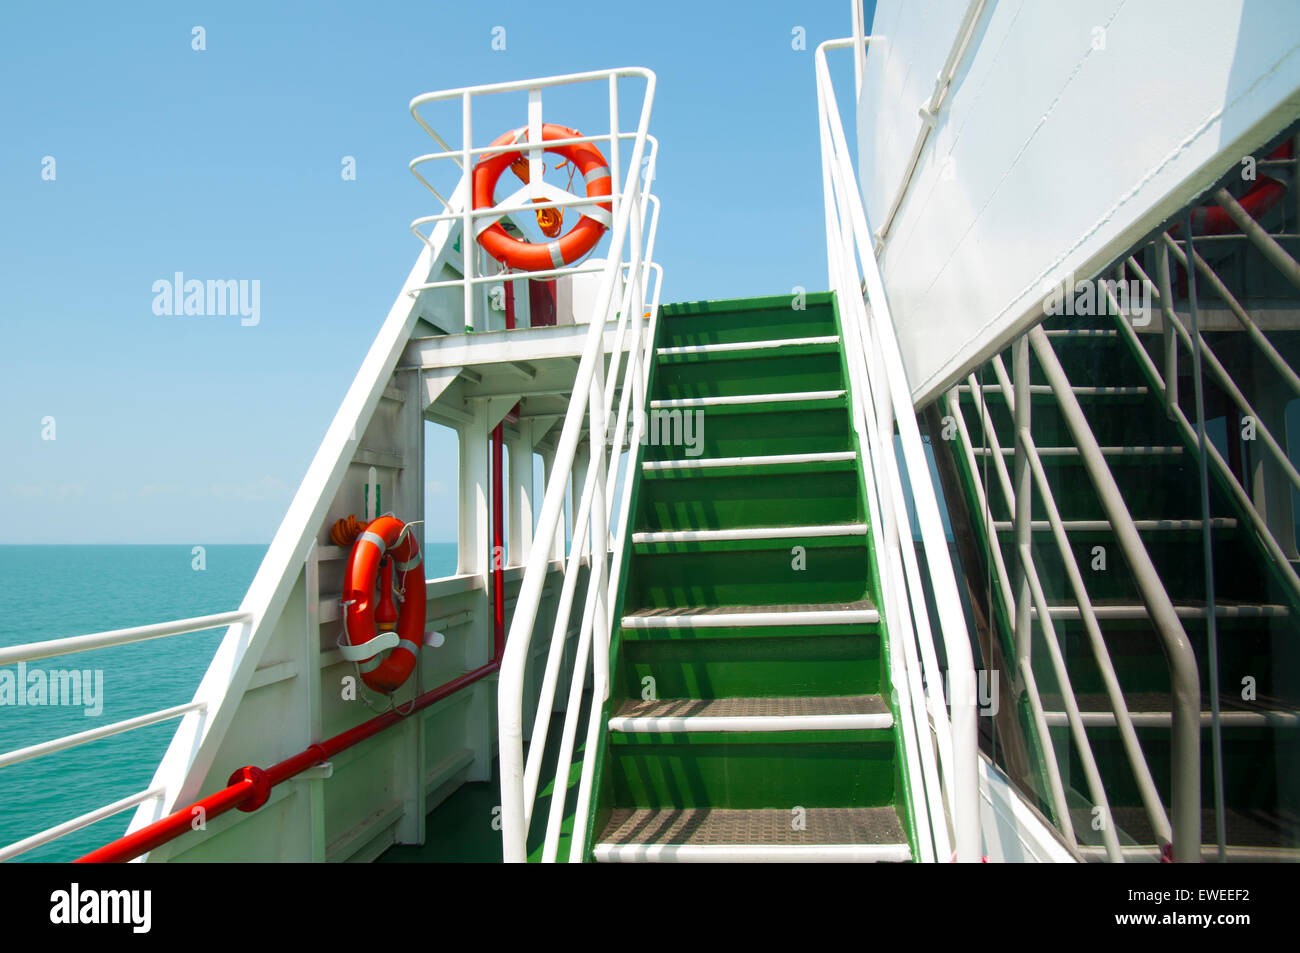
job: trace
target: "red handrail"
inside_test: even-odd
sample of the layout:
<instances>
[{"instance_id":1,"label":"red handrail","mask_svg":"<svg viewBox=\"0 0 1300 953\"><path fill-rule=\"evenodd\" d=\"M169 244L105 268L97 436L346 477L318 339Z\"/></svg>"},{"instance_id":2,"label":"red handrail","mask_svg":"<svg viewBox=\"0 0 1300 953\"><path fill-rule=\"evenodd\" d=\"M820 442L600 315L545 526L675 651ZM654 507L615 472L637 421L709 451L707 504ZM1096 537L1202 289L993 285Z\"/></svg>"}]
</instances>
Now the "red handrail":
<instances>
[{"instance_id":1,"label":"red handrail","mask_svg":"<svg viewBox=\"0 0 1300 953\"><path fill-rule=\"evenodd\" d=\"M105 863L129 861L191 830L195 817L202 817L205 822L235 808L250 812L262 806L275 786L402 721L406 716L394 711L389 711L314 745L264 770L250 766L242 768L231 776L228 786L151 824L78 858L75 863ZM494 659L485 665L418 696L406 714L420 710L499 670L499 661Z\"/></svg>"}]
</instances>

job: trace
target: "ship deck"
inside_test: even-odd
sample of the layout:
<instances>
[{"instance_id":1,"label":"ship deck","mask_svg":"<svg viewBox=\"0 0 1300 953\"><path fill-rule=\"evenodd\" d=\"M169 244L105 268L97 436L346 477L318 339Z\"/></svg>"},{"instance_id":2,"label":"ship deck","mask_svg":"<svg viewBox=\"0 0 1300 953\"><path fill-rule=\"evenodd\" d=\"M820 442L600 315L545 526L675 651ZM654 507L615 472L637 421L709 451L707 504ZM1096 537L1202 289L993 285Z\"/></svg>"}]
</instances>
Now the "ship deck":
<instances>
[{"instance_id":1,"label":"ship deck","mask_svg":"<svg viewBox=\"0 0 1300 953\"><path fill-rule=\"evenodd\" d=\"M424 845L394 845L377 858L376 863L501 863L503 859L502 839L499 827L500 782L499 759L493 758L491 781L465 783L426 816L426 837ZM540 860L546 826L551 805L565 714L559 711L552 716L547 734L538 791L528 843L529 861ZM557 859L566 860L570 848L573 817L582 765L587 719L584 715L580 720L576 734L568 781L564 819L558 844ZM583 696L579 711L590 711L590 693Z\"/></svg>"}]
</instances>

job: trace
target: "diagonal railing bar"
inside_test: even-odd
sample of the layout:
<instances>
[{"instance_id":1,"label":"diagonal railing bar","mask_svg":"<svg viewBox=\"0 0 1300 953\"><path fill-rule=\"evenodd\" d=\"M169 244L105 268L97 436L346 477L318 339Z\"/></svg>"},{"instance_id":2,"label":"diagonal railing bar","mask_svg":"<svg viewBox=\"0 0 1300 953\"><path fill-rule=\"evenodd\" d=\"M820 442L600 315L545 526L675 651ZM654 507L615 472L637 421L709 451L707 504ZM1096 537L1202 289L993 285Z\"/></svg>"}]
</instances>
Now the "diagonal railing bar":
<instances>
[{"instance_id":1,"label":"diagonal railing bar","mask_svg":"<svg viewBox=\"0 0 1300 953\"><path fill-rule=\"evenodd\" d=\"M1212 441L1205 446L1208 462L1213 466L1267 551L1277 572L1295 600L1300 604L1300 577L1249 493ZM1110 300L1119 333L1165 403L1169 414L1189 443L1199 445L1195 426L1178 403L1176 350L1166 352L1166 370L1162 373L1141 344L1131 322L1112 295ZM1162 254L1157 260L1159 282L1154 292L1168 326L1179 330L1172 336L1175 349L1180 339L1190 351L1193 339L1174 311L1166 257ZM1228 374L1198 332L1197 337L1201 342L1201 354L1218 381L1219 369ZM1129 263L1145 282L1150 282L1147 273L1130 257ZM1262 421L1255 417L1257 433L1263 426Z\"/></svg>"}]
</instances>

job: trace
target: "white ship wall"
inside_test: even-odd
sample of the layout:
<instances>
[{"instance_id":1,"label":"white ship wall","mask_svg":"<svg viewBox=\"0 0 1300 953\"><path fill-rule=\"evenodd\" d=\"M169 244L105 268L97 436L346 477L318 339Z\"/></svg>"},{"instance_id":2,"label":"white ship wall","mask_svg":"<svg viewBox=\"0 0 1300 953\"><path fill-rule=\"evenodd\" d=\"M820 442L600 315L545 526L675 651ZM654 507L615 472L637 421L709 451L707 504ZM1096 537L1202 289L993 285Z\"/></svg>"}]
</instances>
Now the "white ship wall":
<instances>
[{"instance_id":1,"label":"white ship wall","mask_svg":"<svg viewBox=\"0 0 1300 953\"><path fill-rule=\"evenodd\" d=\"M879 256L915 402L925 404L1035 321L1047 290L1070 275L1089 277L1300 115L1300 3L1295 0L989 0ZM967 7L966 0L878 0L859 100L860 177L870 226L878 232L900 185L921 123L918 110L931 94Z\"/></svg>"}]
</instances>

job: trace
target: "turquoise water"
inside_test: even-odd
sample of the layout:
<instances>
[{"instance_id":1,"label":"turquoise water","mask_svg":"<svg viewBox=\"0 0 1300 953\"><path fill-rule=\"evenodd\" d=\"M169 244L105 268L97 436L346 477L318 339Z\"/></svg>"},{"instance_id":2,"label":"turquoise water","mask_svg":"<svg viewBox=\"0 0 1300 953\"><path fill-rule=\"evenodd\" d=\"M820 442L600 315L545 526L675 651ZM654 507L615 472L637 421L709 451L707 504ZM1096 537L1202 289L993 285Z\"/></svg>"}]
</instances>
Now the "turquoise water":
<instances>
[{"instance_id":1,"label":"turquoise water","mask_svg":"<svg viewBox=\"0 0 1300 953\"><path fill-rule=\"evenodd\" d=\"M194 570L191 547L166 545L0 546L0 646L64 637L237 609L266 551L264 545L214 545L205 547L205 570ZM3 694L6 677L16 683L16 666L0 668L0 753L190 701L224 631L220 629L33 662L27 670L89 670L102 676L102 698L80 699L78 705L17 705ZM0 769L0 847L146 788L178 722L173 720ZM121 835L133 812L127 811L20 856L17 860L59 861L72 859ZM455 572L455 544L429 544L425 562L430 579Z\"/></svg>"}]
</instances>

